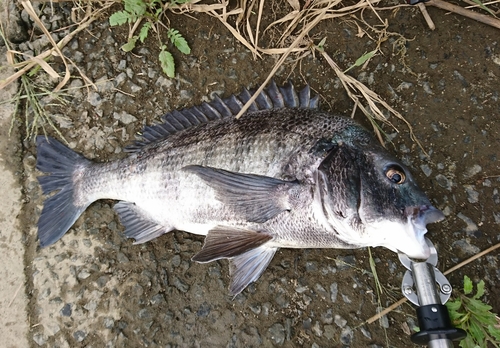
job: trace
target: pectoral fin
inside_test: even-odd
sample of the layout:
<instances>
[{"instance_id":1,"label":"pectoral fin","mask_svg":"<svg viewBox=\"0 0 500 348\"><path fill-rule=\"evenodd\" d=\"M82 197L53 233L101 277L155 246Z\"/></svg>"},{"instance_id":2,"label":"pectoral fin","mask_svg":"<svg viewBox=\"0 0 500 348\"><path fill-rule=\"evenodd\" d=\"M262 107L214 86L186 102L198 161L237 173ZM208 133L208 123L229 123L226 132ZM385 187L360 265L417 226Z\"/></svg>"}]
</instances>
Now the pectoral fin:
<instances>
[{"instance_id":1,"label":"pectoral fin","mask_svg":"<svg viewBox=\"0 0 500 348\"><path fill-rule=\"evenodd\" d=\"M290 198L292 191L300 188L300 184L296 181L285 181L270 177L252 174L245 174L232 172L220 169L195 165L182 168L197 175L215 190L217 199L226 204L233 207L235 213L239 214L249 222L262 223L272 218L280 213L291 209Z\"/></svg>"},{"instance_id":2,"label":"pectoral fin","mask_svg":"<svg viewBox=\"0 0 500 348\"><path fill-rule=\"evenodd\" d=\"M192 260L202 263L209 262L224 258L231 258L245 253L252 249L256 248L273 238L269 234L261 232L257 232L245 229L230 227L216 227L208 232L202 250L193 257Z\"/></svg>"}]
</instances>

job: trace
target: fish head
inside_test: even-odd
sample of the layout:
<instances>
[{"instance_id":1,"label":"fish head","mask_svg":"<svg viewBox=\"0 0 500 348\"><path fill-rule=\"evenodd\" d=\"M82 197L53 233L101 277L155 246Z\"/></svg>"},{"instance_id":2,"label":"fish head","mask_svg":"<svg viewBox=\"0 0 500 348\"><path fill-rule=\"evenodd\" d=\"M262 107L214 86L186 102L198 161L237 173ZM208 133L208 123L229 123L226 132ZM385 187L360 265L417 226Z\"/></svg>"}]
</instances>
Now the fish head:
<instances>
[{"instance_id":1,"label":"fish head","mask_svg":"<svg viewBox=\"0 0 500 348\"><path fill-rule=\"evenodd\" d=\"M412 258L427 259L430 254L429 247L425 241L426 225L444 219L444 214L430 203L429 199L417 184L406 166L370 137L362 141L340 142L334 146L318 168L318 184L322 207L327 221L343 242L354 247L383 246L395 252L401 252Z\"/></svg>"}]
</instances>

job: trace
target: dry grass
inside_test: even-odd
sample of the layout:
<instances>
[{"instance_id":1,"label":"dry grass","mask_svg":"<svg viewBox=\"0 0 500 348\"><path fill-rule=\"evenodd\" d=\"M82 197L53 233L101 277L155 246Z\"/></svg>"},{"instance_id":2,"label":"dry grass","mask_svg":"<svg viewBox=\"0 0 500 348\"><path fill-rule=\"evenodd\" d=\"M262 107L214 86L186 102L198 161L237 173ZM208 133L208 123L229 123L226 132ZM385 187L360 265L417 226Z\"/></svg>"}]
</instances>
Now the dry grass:
<instances>
[{"instance_id":1,"label":"dry grass","mask_svg":"<svg viewBox=\"0 0 500 348\"><path fill-rule=\"evenodd\" d=\"M381 6L382 0L360 0L355 3L347 4L341 0L328 0L306 1L302 7L298 0L287 0L287 11L273 22L263 28L262 21L264 9L272 1L260 0L239 0L237 6L230 7L228 0L212 4L201 3L201 0L193 0L189 3L181 5L165 2L163 11L179 15L188 15L196 13L204 13L220 21L237 40L251 51L256 60L266 55L276 55L280 57L261 87L256 91L256 95L261 91L291 54L295 54L299 60L310 54L320 53L341 81L347 93L354 103L354 108L362 111L372 123L375 131L381 142L382 138L377 121L391 125L385 115L391 114L407 123L412 140L418 143L409 124L402 115L391 107L373 91L349 75L335 63L321 45L316 44L309 34L320 22L330 20L343 21L356 27L358 37L368 36L375 44L374 55L379 53L381 44L391 36L397 36L399 42L407 40L398 34L388 32L388 19L379 14L385 11L394 11L410 6L405 4L387 7ZM0 89L19 79L34 68L41 69L58 82L53 92L59 92L70 80L70 65L76 70L87 86L96 87L71 59L62 54L61 49L96 20L102 20L107 9L120 0L74 2L72 17L76 29L58 42L54 41L34 10L31 1L23 0L19 3L51 42L51 48L33 57L25 57L23 53L12 50L7 51L7 60L17 71L4 81L0 81ZM497 17L498 11L493 11L490 6L498 4L499 0L486 3L471 2L471 7L478 7L487 13L489 24L494 26L500 23ZM273 45L263 48L259 41L269 30L279 33ZM65 71L59 72L54 70L50 63L51 57L59 57L63 64ZM376 19L378 23L370 24L365 19L366 10ZM427 5L442 7L446 2L439 0L430 0ZM467 15L473 11L460 7L460 15ZM250 100L237 117L244 113L253 100ZM51 0L50 3L61 2L65 0ZM369 58L364 64L368 64Z\"/></svg>"}]
</instances>

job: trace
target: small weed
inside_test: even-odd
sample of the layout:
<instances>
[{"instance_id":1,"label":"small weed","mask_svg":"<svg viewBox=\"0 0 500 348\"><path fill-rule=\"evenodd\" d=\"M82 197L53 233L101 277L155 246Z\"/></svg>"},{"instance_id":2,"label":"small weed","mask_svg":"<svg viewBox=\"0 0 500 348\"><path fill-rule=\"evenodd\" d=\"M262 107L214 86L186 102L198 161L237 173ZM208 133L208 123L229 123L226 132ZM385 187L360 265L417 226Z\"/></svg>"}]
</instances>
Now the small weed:
<instances>
[{"instance_id":1,"label":"small weed","mask_svg":"<svg viewBox=\"0 0 500 348\"><path fill-rule=\"evenodd\" d=\"M175 75L175 63L172 55L168 50L167 44L163 43L160 37L161 27L166 29L167 36L175 47L183 54L190 54L191 50L187 42L178 30L171 28L164 24L161 20L169 6L175 6L187 3L190 0L174 0L164 3L160 0L124 0L124 10L116 12L110 16L109 21L111 26L122 25L128 23L132 26L129 32L129 40L120 48L127 53L135 48L138 40L143 44L152 29L157 35L160 43L159 46L160 50L159 59L163 72L169 77L173 78ZM135 34L139 26L144 22L140 28L138 34Z\"/></svg>"},{"instance_id":2,"label":"small weed","mask_svg":"<svg viewBox=\"0 0 500 348\"><path fill-rule=\"evenodd\" d=\"M472 296L473 288L473 283L469 277L464 276L464 281L463 294L459 292L458 299L446 303L452 321L455 326L464 330L468 333L468 336L460 342L460 347L464 348L487 347L489 342L494 347L500 347L500 322L496 314L491 312L492 307L482 302L480 299L484 294L484 282L482 279L476 286L476 293Z\"/></svg>"}]
</instances>

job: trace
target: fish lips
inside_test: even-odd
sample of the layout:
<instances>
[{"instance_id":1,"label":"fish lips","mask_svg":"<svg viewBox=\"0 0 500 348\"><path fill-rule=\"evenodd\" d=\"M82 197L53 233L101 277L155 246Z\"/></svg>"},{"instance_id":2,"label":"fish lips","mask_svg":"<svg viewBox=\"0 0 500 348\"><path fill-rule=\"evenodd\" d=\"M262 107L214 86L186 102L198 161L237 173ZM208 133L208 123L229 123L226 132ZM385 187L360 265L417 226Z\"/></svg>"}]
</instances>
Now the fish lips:
<instances>
[{"instance_id":1,"label":"fish lips","mask_svg":"<svg viewBox=\"0 0 500 348\"><path fill-rule=\"evenodd\" d=\"M407 233L417 240L413 243L396 250L403 253L412 258L421 259L427 259L430 255L430 250L425 240L424 236L427 231L426 224L432 223L440 221L445 218L444 214L438 209L430 205L423 205L419 206L406 207L405 211L405 216L407 217L408 225L410 229Z\"/></svg>"},{"instance_id":2,"label":"fish lips","mask_svg":"<svg viewBox=\"0 0 500 348\"><path fill-rule=\"evenodd\" d=\"M419 206L406 207L405 211L405 216L409 217L418 225L425 227L427 224L437 222L443 220L445 217L443 213L438 209L430 205L423 205Z\"/></svg>"}]
</instances>

